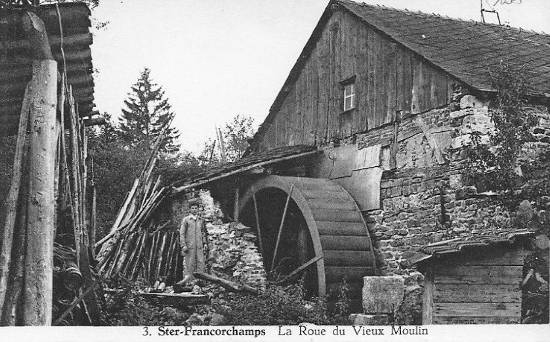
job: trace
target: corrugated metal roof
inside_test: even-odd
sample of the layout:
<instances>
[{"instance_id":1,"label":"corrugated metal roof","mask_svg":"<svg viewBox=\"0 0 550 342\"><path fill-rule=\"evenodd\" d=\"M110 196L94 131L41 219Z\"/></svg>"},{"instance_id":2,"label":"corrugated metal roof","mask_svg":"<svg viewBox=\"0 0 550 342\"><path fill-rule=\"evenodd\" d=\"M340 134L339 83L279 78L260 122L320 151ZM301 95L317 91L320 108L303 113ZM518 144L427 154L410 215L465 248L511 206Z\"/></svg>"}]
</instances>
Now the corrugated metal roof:
<instances>
[{"instance_id":1,"label":"corrugated metal roof","mask_svg":"<svg viewBox=\"0 0 550 342\"><path fill-rule=\"evenodd\" d=\"M425 58L437 66L471 86L482 91L493 91L489 69L498 65L501 61L510 66L524 69L530 77L533 95L540 95L550 92L550 35L501 25L454 19L433 14L413 12L380 6L374 6L347 0L337 0L338 4L364 21Z\"/></svg>"},{"instance_id":2,"label":"corrugated metal roof","mask_svg":"<svg viewBox=\"0 0 550 342\"><path fill-rule=\"evenodd\" d=\"M90 116L94 106L94 83L92 75L93 70L90 46L93 40L89 29L91 25L89 8L83 3L62 3L58 5L64 39L61 39L59 18L56 6L50 5L40 6L32 9L44 22L53 54L61 71L62 66L61 41L63 47L69 84L73 86L73 92L81 116ZM26 39L21 24L21 17L24 12L24 9L2 9L0 13L0 135L15 134L18 122L24 90L31 77L32 67L32 60L30 56L29 43Z\"/></svg>"}]
</instances>

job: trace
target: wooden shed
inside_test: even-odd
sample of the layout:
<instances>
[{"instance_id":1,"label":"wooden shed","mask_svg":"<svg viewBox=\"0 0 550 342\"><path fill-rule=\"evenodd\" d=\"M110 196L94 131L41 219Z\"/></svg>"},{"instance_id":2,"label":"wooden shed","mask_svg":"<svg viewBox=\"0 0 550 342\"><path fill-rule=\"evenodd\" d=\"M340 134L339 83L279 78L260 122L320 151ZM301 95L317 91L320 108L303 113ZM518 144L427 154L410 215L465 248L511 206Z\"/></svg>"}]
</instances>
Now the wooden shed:
<instances>
[{"instance_id":1,"label":"wooden shed","mask_svg":"<svg viewBox=\"0 0 550 342\"><path fill-rule=\"evenodd\" d=\"M522 293L521 284L523 277L525 257L531 253L528 249L526 242L530 232L512 234L506 238L498 237L480 237L474 240L463 241L461 238L425 246L423 250L428 255L416 263L425 276L423 304L423 324L473 324L520 323L522 310Z\"/></svg>"}]
</instances>

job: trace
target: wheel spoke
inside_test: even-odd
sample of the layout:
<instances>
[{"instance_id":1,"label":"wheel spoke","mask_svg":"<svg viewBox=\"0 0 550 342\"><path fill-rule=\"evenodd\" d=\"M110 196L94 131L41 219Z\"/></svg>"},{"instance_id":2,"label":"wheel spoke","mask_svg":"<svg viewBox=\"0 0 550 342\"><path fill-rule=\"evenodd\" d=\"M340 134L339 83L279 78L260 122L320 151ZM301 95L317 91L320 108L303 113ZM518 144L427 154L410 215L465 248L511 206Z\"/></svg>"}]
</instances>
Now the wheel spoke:
<instances>
[{"instance_id":1,"label":"wheel spoke","mask_svg":"<svg viewBox=\"0 0 550 342\"><path fill-rule=\"evenodd\" d=\"M256 226L258 237L259 246L261 255L265 255L263 253L263 246L261 232L260 221L259 217L257 201L255 193L255 191L253 191L252 198L253 196L254 212L255 212Z\"/></svg>"},{"instance_id":2,"label":"wheel spoke","mask_svg":"<svg viewBox=\"0 0 550 342\"><path fill-rule=\"evenodd\" d=\"M285 220L289 202L294 188L294 184L292 184L286 200L281 220L278 232L278 234L274 251L271 265L270 272L274 269L279 246L282 233L282 229L284 225Z\"/></svg>"},{"instance_id":3,"label":"wheel spoke","mask_svg":"<svg viewBox=\"0 0 550 342\"><path fill-rule=\"evenodd\" d=\"M318 261L323 258L322 254L317 256L311 259L293 271L291 273L281 280L277 282L277 284L281 284L289 280L293 277L295 276L306 269L314 263Z\"/></svg>"}]
</instances>

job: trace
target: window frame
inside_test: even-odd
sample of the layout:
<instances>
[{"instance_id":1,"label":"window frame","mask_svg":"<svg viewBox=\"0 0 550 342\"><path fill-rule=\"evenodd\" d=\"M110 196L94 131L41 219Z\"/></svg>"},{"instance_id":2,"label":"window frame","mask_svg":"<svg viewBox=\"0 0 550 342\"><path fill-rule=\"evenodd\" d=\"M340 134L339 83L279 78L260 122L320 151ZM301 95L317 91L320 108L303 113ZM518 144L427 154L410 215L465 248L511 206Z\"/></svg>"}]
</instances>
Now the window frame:
<instances>
[{"instance_id":1,"label":"window frame","mask_svg":"<svg viewBox=\"0 0 550 342\"><path fill-rule=\"evenodd\" d=\"M342 108L343 112L347 112L352 110L357 107L357 90L355 84L356 75L354 75L340 82L341 86L343 87L342 92L342 100L343 98ZM349 108L346 106L346 102L349 98L350 104ZM349 93L348 91L349 88Z\"/></svg>"}]
</instances>

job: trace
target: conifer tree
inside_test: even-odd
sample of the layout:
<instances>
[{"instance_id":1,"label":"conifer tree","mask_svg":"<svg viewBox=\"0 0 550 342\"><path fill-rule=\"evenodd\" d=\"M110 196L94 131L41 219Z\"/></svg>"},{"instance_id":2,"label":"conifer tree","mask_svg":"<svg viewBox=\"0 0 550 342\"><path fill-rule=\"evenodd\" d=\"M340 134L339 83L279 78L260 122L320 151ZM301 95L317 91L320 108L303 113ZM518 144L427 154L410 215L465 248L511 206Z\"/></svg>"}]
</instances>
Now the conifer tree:
<instances>
[{"instance_id":1,"label":"conifer tree","mask_svg":"<svg viewBox=\"0 0 550 342\"><path fill-rule=\"evenodd\" d=\"M119 133L124 142L130 147L146 148L151 149L156 141L156 137L161 133L165 126L167 126L168 133L161 146L161 151L165 152L174 153L180 148L175 142L179 135L178 130L170 126L175 114L172 110L164 91L162 87L153 82L150 76L150 70L145 68L136 82L131 88L128 99L124 101L125 107L122 111L122 115L120 119Z\"/></svg>"}]
</instances>

